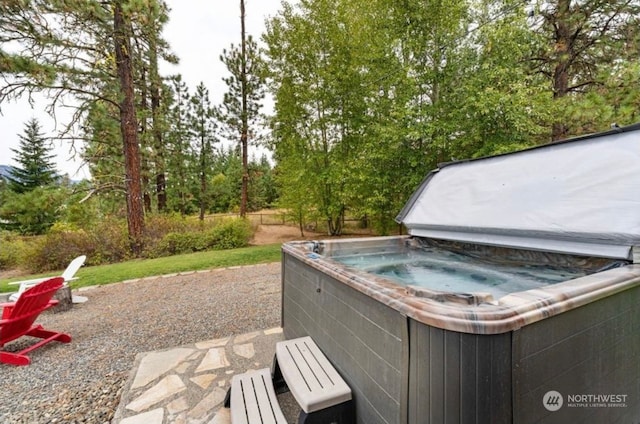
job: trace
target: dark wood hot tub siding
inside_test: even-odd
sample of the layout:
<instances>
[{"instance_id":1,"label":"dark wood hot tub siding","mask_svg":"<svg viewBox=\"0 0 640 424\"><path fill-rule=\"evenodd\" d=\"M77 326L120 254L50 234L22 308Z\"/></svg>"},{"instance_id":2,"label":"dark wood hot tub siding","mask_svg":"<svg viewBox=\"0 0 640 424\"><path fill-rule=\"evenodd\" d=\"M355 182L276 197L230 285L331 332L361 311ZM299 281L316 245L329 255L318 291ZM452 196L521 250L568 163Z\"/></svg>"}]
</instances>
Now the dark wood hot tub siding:
<instances>
[{"instance_id":1,"label":"dark wood hot tub siding","mask_svg":"<svg viewBox=\"0 0 640 424\"><path fill-rule=\"evenodd\" d=\"M636 287L524 327L513 332L514 422L519 424L536 423L566 423L570 422L640 424L640 287ZM599 395L616 394L627 395L625 408L572 408L567 406L568 394L592 394ZM558 411L552 413L543 408L542 399L545 393L554 389L563 395L565 405Z\"/></svg>"},{"instance_id":2,"label":"dark wood hot tub siding","mask_svg":"<svg viewBox=\"0 0 640 424\"><path fill-rule=\"evenodd\" d=\"M492 335L478 335L461 333L439 329L410 320L410 349L409 423L422 424L461 423L482 423L495 424L512 422L511 380L511 333Z\"/></svg>"},{"instance_id":3,"label":"dark wood hot tub siding","mask_svg":"<svg viewBox=\"0 0 640 424\"><path fill-rule=\"evenodd\" d=\"M511 377L510 334L491 336L463 334L430 327L406 318L397 311L306 265L294 257L285 255L283 259L283 327L287 339L311 334L354 391L358 423L369 424L484 422L498 423L511 421ZM411 361L408 355L409 340L411 340Z\"/></svg>"},{"instance_id":4,"label":"dark wood hot tub siding","mask_svg":"<svg viewBox=\"0 0 640 424\"><path fill-rule=\"evenodd\" d=\"M640 286L504 334L490 335L474 335L439 329L409 319L393 309L286 254L283 257L283 311L282 322L286 338L311 335L354 391L358 424L515 423L617 422L621 424L640 423ZM564 407L553 414L545 410L541 399L548 390L556 390L565 395L570 394L627 394L627 408L582 409Z\"/></svg>"},{"instance_id":5,"label":"dark wood hot tub siding","mask_svg":"<svg viewBox=\"0 0 640 424\"><path fill-rule=\"evenodd\" d=\"M406 395L406 386L403 382L402 366L408 362L404 359L407 354L407 319L396 311L365 295L304 264L295 258L284 254L283 261L283 326L286 339L307 335L311 335L351 388L354 396L358 424L393 424L401 422L401 398Z\"/></svg>"}]
</instances>

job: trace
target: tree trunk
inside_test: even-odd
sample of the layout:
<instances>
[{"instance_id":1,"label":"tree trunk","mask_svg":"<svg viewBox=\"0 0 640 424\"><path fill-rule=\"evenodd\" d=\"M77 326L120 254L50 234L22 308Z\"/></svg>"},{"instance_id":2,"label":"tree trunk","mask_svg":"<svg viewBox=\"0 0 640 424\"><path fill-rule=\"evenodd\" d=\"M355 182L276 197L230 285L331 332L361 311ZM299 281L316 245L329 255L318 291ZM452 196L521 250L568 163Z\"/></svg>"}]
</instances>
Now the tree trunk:
<instances>
[{"instance_id":1,"label":"tree trunk","mask_svg":"<svg viewBox=\"0 0 640 424\"><path fill-rule=\"evenodd\" d=\"M154 27L150 40L149 51L150 73L151 100L152 128L154 143L156 173L155 178L157 202L157 211L162 212L166 210L166 204L167 200L166 193L166 185L164 157L164 144L163 144L160 111L160 78L158 70L156 30Z\"/></svg>"},{"instance_id":2,"label":"tree trunk","mask_svg":"<svg viewBox=\"0 0 640 424\"><path fill-rule=\"evenodd\" d=\"M72 292L70 286L67 285L62 287L54 293L53 299L58 300L59 304L51 308L51 311L56 313L60 312L64 312L70 310L73 305L73 301Z\"/></svg>"},{"instance_id":3,"label":"tree trunk","mask_svg":"<svg viewBox=\"0 0 640 424\"><path fill-rule=\"evenodd\" d=\"M207 184L207 177L206 168L207 164L206 159L206 155L207 151L205 143L206 143L204 132L204 122L201 122L201 141L200 164L200 213L199 217L200 221L204 220L206 206Z\"/></svg>"},{"instance_id":4,"label":"tree trunk","mask_svg":"<svg viewBox=\"0 0 640 424\"><path fill-rule=\"evenodd\" d=\"M129 24L123 12L122 5L122 0L116 0L114 4L114 44L117 69L120 85L120 125L123 144L123 150L125 162L125 183L126 191L128 231L132 253L137 256L141 253L143 246L144 218L140 169L140 150L138 142L137 125L135 109L130 40L128 32Z\"/></svg>"},{"instance_id":5,"label":"tree trunk","mask_svg":"<svg viewBox=\"0 0 640 424\"><path fill-rule=\"evenodd\" d=\"M570 13L569 9L571 0L559 0L558 5L558 10L556 18L555 33L555 50L556 64L553 75L554 91L554 99L559 99L567 95L569 91L569 67L571 59L574 54L569 25L567 21L570 17ZM555 141L565 139L568 133L568 128L565 122L554 122L552 128L552 140Z\"/></svg>"},{"instance_id":6,"label":"tree trunk","mask_svg":"<svg viewBox=\"0 0 640 424\"><path fill-rule=\"evenodd\" d=\"M151 196L149 192L150 180L149 176L150 174L149 156L147 142L147 135L148 127L146 118L139 120L139 141L141 145L141 180L142 186L144 211L148 214L152 213L151 204ZM142 64L139 77L141 79L140 88L140 102L139 109L146 112L149 108L147 98L148 98L147 81L147 72L142 55L142 48L136 41L136 50L138 53L137 62Z\"/></svg>"},{"instance_id":7,"label":"tree trunk","mask_svg":"<svg viewBox=\"0 0 640 424\"><path fill-rule=\"evenodd\" d=\"M248 196L248 134L248 121L247 98L247 71L246 42L245 19L245 9L244 0L240 0L241 14L241 85L242 103L241 120L242 124L241 135L242 163L242 181L241 198L240 213L241 217L245 217L247 212Z\"/></svg>"}]
</instances>

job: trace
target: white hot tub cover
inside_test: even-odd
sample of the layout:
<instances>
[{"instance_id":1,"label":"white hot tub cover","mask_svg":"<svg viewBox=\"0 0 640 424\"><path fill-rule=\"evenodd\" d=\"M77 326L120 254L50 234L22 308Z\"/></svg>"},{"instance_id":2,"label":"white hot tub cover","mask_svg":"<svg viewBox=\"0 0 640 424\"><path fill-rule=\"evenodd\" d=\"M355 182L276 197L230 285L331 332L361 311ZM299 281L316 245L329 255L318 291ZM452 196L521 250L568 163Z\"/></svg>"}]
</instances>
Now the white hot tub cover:
<instances>
[{"instance_id":1,"label":"white hot tub cover","mask_svg":"<svg viewBox=\"0 0 640 424\"><path fill-rule=\"evenodd\" d=\"M409 200L396 219L405 225L411 235L441 239L583 255L628 259L632 259L632 248L640 245L640 123L606 132L571 139L512 153L478 159L448 163L429 173L421 185Z\"/></svg>"}]
</instances>

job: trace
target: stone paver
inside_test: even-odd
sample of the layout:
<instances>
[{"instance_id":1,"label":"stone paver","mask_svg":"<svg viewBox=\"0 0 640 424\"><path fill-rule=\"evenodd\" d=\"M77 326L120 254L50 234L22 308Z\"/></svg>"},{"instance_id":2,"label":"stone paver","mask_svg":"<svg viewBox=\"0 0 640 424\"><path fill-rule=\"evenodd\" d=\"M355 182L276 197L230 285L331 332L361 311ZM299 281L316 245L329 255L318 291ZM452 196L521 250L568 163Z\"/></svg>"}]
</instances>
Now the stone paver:
<instances>
[{"instance_id":1,"label":"stone paver","mask_svg":"<svg viewBox=\"0 0 640 424\"><path fill-rule=\"evenodd\" d=\"M226 337L224 338L216 339L208 341L200 342L196 343L195 345L197 349L209 349L211 348L224 346L229 342L230 338L231 337Z\"/></svg>"},{"instance_id":2,"label":"stone paver","mask_svg":"<svg viewBox=\"0 0 640 424\"><path fill-rule=\"evenodd\" d=\"M191 378L190 380L195 383L203 389L207 389L216 378L218 376L215 374L204 374Z\"/></svg>"},{"instance_id":3,"label":"stone paver","mask_svg":"<svg viewBox=\"0 0 640 424\"><path fill-rule=\"evenodd\" d=\"M167 371L171 370L180 364L195 351L194 349L182 348L177 348L160 352L151 352L142 359L138 367L132 388L144 387L145 386L159 377L166 374Z\"/></svg>"},{"instance_id":4,"label":"stone paver","mask_svg":"<svg viewBox=\"0 0 640 424\"><path fill-rule=\"evenodd\" d=\"M126 385L112 424L199 424L230 424L229 411L222 406L233 375L252 369L257 369L271 366L276 342L283 339L282 328L273 328L236 336L200 342L191 345L141 354L137 356L129 381ZM295 417L297 409L289 414Z\"/></svg>"},{"instance_id":5,"label":"stone paver","mask_svg":"<svg viewBox=\"0 0 640 424\"><path fill-rule=\"evenodd\" d=\"M248 343L246 344L234 345L233 348L234 353L245 358L250 359L254 357L255 356L255 352L253 343Z\"/></svg>"},{"instance_id":6,"label":"stone paver","mask_svg":"<svg viewBox=\"0 0 640 424\"><path fill-rule=\"evenodd\" d=\"M168 375L155 385L143 393L130 403L126 405L127 409L139 412L146 410L150 407L181 392L186 389L186 387L179 376L175 375Z\"/></svg>"},{"instance_id":7,"label":"stone paver","mask_svg":"<svg viewBox=\"0 0 640 424\"><path fill-rule=\"evenodd\" d=\"M225 348L213 348L208 350L205 356L200 364L196 370L196 374L203 371L215 370L219 369L226 368L230 365L230 363L227 358Z\"/></svg>"},{"instance_id":8,"label":"stone paver","mask_svg":"<svg viewBox=\"0 0 640 424\"><path fill-rule=\"evenodd\" d=\"M163 424L164 412L162 408L159 408L154 410L123 419L119 424Z\"/></svg>"}]
</instances>

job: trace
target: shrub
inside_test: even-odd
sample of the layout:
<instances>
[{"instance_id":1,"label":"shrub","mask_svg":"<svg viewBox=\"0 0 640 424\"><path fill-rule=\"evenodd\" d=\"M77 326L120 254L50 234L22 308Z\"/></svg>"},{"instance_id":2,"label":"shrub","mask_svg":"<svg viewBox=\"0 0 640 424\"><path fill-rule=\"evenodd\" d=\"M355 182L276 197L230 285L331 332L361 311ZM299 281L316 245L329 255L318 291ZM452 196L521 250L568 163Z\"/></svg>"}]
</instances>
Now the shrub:
<instances>
[{"instance_id":1,"label":"shrub","mask_svg":"<svg viewBox=\"0 0 640 424\"><path fill-rule=\"evenodd\" d=\"M29 238L20 261L21 265L31 272L36 273L64 269L76 256L87 255L87 265L96 265L121 261L129 257L128 239L124 223L117 220L107 220L89 229L74 229L67 225L56 224L46 235Z\"/></svg>"},{"instance_id":2,"label":"shrub","mask_svg":"<svg viewBox=\"0 0 640 424\"><path fill-rule=\"evenodd\" d=\"M211 247L218 249L229 249L243 247L247 246L253 232L252 228L248 220L244 219L228 219L219 224L210 231L211 243Z\"/></svg>"},{"instance_id":3,"label":"shrub","mask_svg":"<svg viewBox=\"0 0 640 424\"><path fill-rule=\"evenodd\" d=\"M53 231L43 236L32 238L28 244L28 254L21 263L29 270L34 273L65 269L69 262L78 256L85 254L89 257L95 256L91 235L81 230L72 231L64 230L59 231Z\"/></svg>"},{"instance_id":4,"label":"shrub","mask_svg":"<svg viewBox=\"0 0 640 424\"><path fill-rule=\"evenodd\" d=\"M177 233L186 231L189 226L188 221L183 217L176 213L177 214L163 215L156 214L147 216L145 223L145 245L152 247L170 233Z\"/></svg>"},{"instance_id":5,"label":"shrub","mask_svg":"<svg viewBox=\"0 0 640 424\"><path fill-rule=\"evenodd\" d=\"M155 257L215 249L229 249L247 246L253 232L250 223L246 220L233 218L222 221L211 228L206 227L207 224L203 224L203 228L197 230L197 227L185 232L172 232L167 234L153 249L149 249L147 256Z\"/></svg>"},{"instance_id":6,"label":"shrub","mask_svg":"<svg viewBox=\"0 0 640 424\"><path fill-rule=\"evenodd\" d=\"M87 265L94 265L119 262L130 258L129 244L126 221L117 219L108 219L100 222L91 228L75 229L73 225L57 223L45 236L21 237L8 232L0 233L0 269L7 269L19 266L33 273L37 273L64 269L72 259L80 255L87 255ZM247 220L234 218L213 222L187 219L177 216L155 216L147 221L145 236L146 247L143 256L148 257L155 257L215 249L227 249L247 246L253 232L251 225Z\"/></svg>"},{"instance_id":7,"label":"shrub","mask_svg":"<svg viewBox=\"0 0 640 424\"><path fill-rule=\"evenodd\" d=\"M126 221L118 219L112 219L110 220L102 221L99 225L89 230L93 243L93 249L92 258L88 255L86 264L93 265L118 262L130 258L130 249Z\"/></svg>"},{"instance_id":8,"label":"shrub","mask_svg":"<svg viewBox=\"0 0 640 424\"><path fill-rule=\"evenodd\" d=\"M206 248L203 234L198 234L193 232L179 233L172 232L166 235L157 245L155 249L153 249L154 252L153 256L163 256L204 250Z\"/></svg>"},{"instance_id":9,"label":"shrub","mask_svg":"<svg viewBox=\"0 0 640 424\"><path fill-rule=\"evenodd\" d=\"M169 254L181 253L204 250L201 246L203 243L201 234L208 228L212 227L215 223L207 221L201 221L183 217L178 214L171 215L158 215L152 216L145 222L145 250L142 256L149 257L165 256Z\"/></svg>"},{"instance_id":10,"label":"shrub","mask_svg":"<svg viewBox=\"0 0 640 424\"><path fill-rule=\"evenodd\" d=\"M0 270L16 268L22 263L22 258L26 256L25 252L27 244L25 243L24 238L7 231L0 231Z\"/></svg>"}]
</instances>

